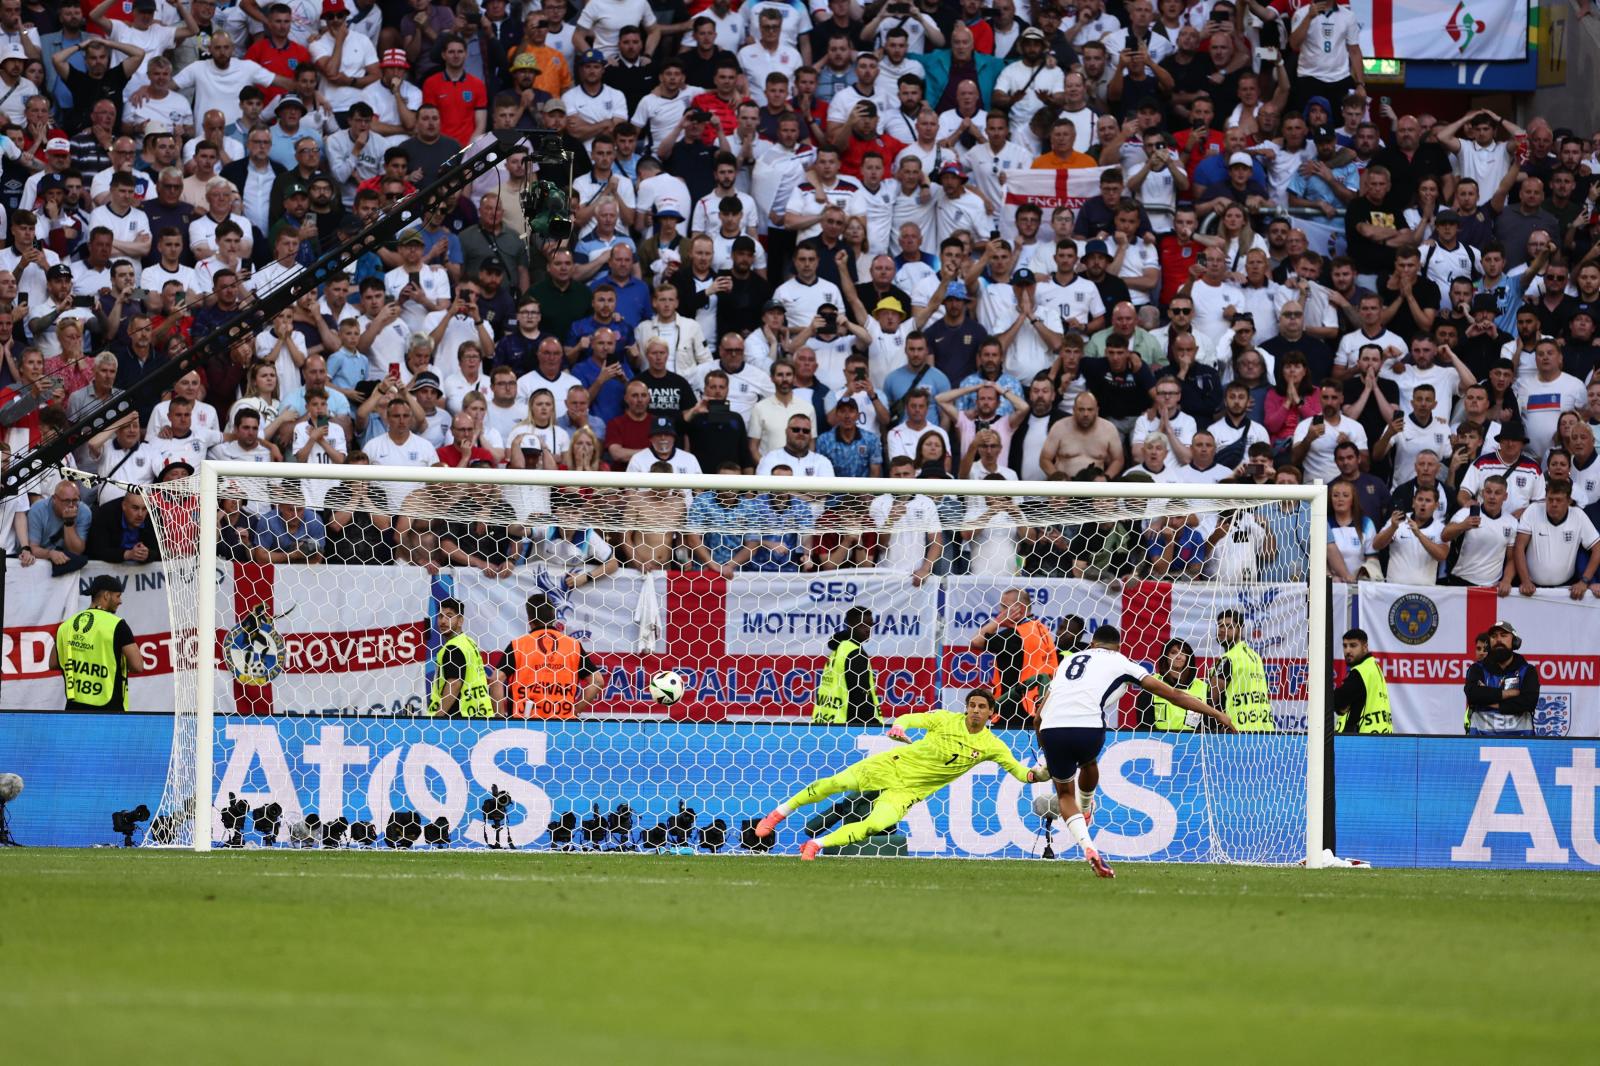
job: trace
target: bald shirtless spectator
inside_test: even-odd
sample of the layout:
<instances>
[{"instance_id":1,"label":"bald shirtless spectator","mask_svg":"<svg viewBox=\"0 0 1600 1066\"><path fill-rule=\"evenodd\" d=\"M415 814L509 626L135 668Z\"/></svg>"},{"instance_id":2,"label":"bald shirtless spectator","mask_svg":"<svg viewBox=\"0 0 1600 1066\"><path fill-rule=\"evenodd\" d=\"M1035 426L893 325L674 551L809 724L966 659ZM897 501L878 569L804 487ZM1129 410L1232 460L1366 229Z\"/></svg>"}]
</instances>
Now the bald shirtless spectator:
<instances>
[{"instance_id":1,"label":"bald shirtless spectator","mask_svg":"<svg viewBox=\"0 0 1600 1066\"><path fill-rule=\"evenodd\" d=\"M1101 468L1109 479L1114 479L1124 468L1123 446L1120 434L1112 423L1099 417L1099 403L1091 393L1082 393L1075 399L1071 417L1054 423L1045 441L1040 458L1041 468L1047 476L1060 472L1072 475L1091 465Z\"/></svg>"}]
</instances>

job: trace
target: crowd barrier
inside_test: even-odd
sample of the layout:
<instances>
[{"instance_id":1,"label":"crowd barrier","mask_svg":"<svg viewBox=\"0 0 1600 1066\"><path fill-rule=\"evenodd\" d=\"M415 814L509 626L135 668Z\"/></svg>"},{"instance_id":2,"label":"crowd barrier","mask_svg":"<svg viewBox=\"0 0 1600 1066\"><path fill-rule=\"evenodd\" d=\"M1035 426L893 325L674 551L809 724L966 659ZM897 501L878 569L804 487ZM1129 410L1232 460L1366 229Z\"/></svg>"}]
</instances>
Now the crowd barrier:
<instances>
[{"instance_id":1,"label":"crowd barrier","mask_svg":"<svg viewBox=\"0 0 1600 1066\"><path fill-rule=\"evenodd\" d=\"M1183 637L1204 657L1216 654L1213 619L1224 608L1244 614L1248 638L1266 660L1274 712L1282 728L1303 730L1306 670L1303 648L1304 586L1134 583L1115 589L1080 580L948 577L913 586L906 576L869 570L818 575L621 572L572 592L538 563L520 568L512 578L496 579L465 567L432 574L421 568L227 564L218 571L218 711L248 713L391 715L424 711L437 639L432 613L440 597L455 596L466 604L466 631L491 655L525 631L524 602L531 591L546 593L564 625L609 672L598 712L620 716L739 721L808 718L828 642L852 604L870 607L878 621L869 647L885 704L895 710L961 706L964 692L990 676L988 657L969 650L969 640L992 616L1004 589L1028 588L1036 616L1053 628L1067 615L1078 615L1089 630L1107 621L1120 627L1130 652L1152 660L1169 637ZM8 570L2 708L41 710L61 706L62 682L47 666L57 624L85 604L88 581L108 567L95 565L72 577L52 578L42 567ZM140 713L172 710L172 647L164 571L156 566L116 569L128 582L121 612L156 668L131 682L129 709ZM272 671L249 676L241 670L242 639L233 621L253 614L271 617L274 636L252 662L272 659ZM658 707L645 694L650 675L665 667L683 672L690 696L669 711Z\"/></svg>"},{"instance_id":2,"label":"crowd barrier","mask_svg":"<svg viewBox=\"0 0 1600 1066\"><path fill-rule=\"evenodd\" d=\"M962 692L988 676L988 662L966 646L972 634L989 620L1003 587L1031 589L1037 616L1053 627L1066 614L1120 626L1130 652L1150 660L1171 636L1187 638L1203 658L1217 654L1210 621L1221 608L1239 609L1247 619L1247 637L1267 661L1275 715L1283 728L1303 728L1306 665L1292 650L1305 591L1297 586L1137 582L1116 589L1080 580L947 577L914 588L902 577L870 571L801 575L622 572L572 593L539 566L523 567L513 579L498 580L466 568L430 575L419 567L319 567L313 576L302 567L238 564L219 570L220 637L226 638L233 619L257 607L276 617L283 653L269 684L242 684L219 655L220 711L394 715L422 711L437 637L429 611L440 596L457 595L468 605L468 632L492 653L523 632L522 605L530 590L545 591L556 605L564 625L608 668L603 713L737 721L806 718L830 635L849 604L867 604L880 620L870 648L886 705L898 711L938 704L958 709ZM1398 733L1460 736L1463 726L1462 684L1476 636L1500 619L1514 623L1541 675L1543 691L1535 723L1539 736L1600 737L1600 661L1592 635L1600 621L1600 600L1571 601L1562 589L1499 598L1494 590L1371 584L1332 587L1330 635L1336 674L1343 675L1338 639L1348 626L1363 626L1388 679ZM163 568L92 565L76 575L52 577L44 566L7 568L0 709L42 710L61 706L62 680L47 667L57 624L86 603L87 582L103 571L128 579L122 611L155 669L131 682L130 711L165 712L172 710L172 641ZM684 671L692 697L670 711L660 710L643 695L649 674L666 667Z\"/></svg>"},{"instance_id":3,"label":"crowd barrier","mask_svg":"<svg viewBox=\"0 0 1600 1066\"><path fill-rule=\"evenodd\" d=\"M282 803L284 831L308 814L384 823L389 812L405 809L450 820L453 846L483 846L482 802L492 784L511 794L510 839L518 848L551 849L549 822L570 811L580 819L629 802L641 827L660 822L686 802L706 825L714 812L730 824L726 851L735 847L739 819L760 816L777 797L888 743L879 730L783 725L597 721L534 724L413 719L308 719L231 716L217 720L218 797ZM1596 830L1597 744L1577 741L1493 741L1408 737L1338 737L1335 742L1338 851L1385 867L1600 868ZM171 744L171 716L16 712L0 716L0 771L22 774L27 789L10 808L12 830L22 843L39 847L115 844L111 813L159 803ZM1099 843L1113 857L1181 861L1214 858L1222 844L1262 844L1261 809L1276 809L1284 823L1303 816L1303 782L1295 775L1220 797L1197 770L1202 744L1213 764L1251 745L1299 745L1299 738L1176 737L1119 732L1103 756ZM1043 786L1023 786L988 764L907 815L906 851L920 856L1020 858L1039 855L1044 841L1029 801ZM999 731L1018 757L1032 757L1031 738L1015 731ZM1291 841L1267 840L1267 859L1292 863ZM1055 848L1068 849L1057 826Z\"/></svg>"},{"instance_id":4,"label":"crowd barrier","mask_svg":"<svg viewBox=\"0 0 1600 1066\"><path fill-rule=\"evenodd\" d=\"M1534 721L1536 735L1544 737L1600 737L1600 601L1590 597L1573 602L1565 588L1540 590L1531 598L1515 593L1501 599L1494 588L1418 587L1375 582L1355 587L1335 586L1333 638L1336 642L1348 625L1365 629L1388 682L1397 733L1460 735L1464 728L1465 703L1462 688L1467 668L1471 665L1475 638L1500 620L1512 623L1523 641L1521 653L1540 669L1541 694Z\"/></svg>"}]
</instances>

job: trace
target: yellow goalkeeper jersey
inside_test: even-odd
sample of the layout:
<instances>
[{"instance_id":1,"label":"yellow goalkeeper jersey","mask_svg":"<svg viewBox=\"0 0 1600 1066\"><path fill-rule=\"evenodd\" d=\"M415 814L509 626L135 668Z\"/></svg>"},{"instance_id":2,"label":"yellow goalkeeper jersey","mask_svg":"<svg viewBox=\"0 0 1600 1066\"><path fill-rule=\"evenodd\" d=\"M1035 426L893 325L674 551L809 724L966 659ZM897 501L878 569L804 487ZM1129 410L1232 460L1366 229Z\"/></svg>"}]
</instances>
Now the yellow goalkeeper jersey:
<instances>
[{"instance_id":1,"label":"yellow goalkeeper jersey","mask_svg":"<svg viewBox=\"0 0 1600 1066\"><path fill-rule=\"evenodd\" d=\"M931 711L898 716L893 721L903 729L925 729L923 737L908 745L872 757L868 762L876 762L899 778L901 787L915 791L923 796L930 795L964 775L981 762L994 761L1018 780L1026 782L1028 771L1015 758L1005 743L987 728L975 734L968 732L964 714L947 711Z\"/></svg>"}]
</instances>

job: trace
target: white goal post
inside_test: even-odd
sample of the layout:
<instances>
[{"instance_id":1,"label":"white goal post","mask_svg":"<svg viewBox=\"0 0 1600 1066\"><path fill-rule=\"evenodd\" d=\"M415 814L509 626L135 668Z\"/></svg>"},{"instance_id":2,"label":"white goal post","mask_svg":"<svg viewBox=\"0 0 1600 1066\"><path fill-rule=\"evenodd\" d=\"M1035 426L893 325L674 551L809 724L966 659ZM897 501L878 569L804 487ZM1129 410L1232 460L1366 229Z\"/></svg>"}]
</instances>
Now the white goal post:
<instances>
[{"instance_id":1,"label":"white goal post","mask_svg":"<svg viewBox=\"0 0 1600 1066\"><path fill-rule=\"evenodd\" d=\"M614 540L625 536L637 519L617 503L640 491L663 495L718 492L738 494L741 499L775 494L804 495L822 514L830 507L845 517L831 530L871 531L868 503L877 496L909 500L936 495L942 500L957 499L969 508L988 497L1006 499L1027 511L1029 526L1048 524L1074 530L1116 518L1135 528L1155 517L1168 517L1176 522L1189 514L1214 521L1220 512L1235 517L1270 505L1295 506L1304 525L1304 612L1297 600L1290 615L1296 624L1283 630L1294 660L1304 663L1303 693L1306 709L1303 743L1295 740L1292 757L1281 743L1266 756L1259 744L1252 755L1234 755L1222 746L1233 738L1218 736L1193 737L1195 773L1211 782L1202 789L1208 809L1195 816L1211 824L1224 819L1227 811L1250 810L1248 797L1221 797L1231 773L1246 778L1256 773L1303 778L1303 825L1292 826L1294 851L1303 840L1303 855L1286 856L1280 843L1270 857L1224 843L1197 843L1182 857L1191 861L1303 862L1308 866L1320 865L1323 856L1327 742L1323 725L1328 696L1330 642L1326 561L1326 493L1320 484L1306 486L1052 481L976 481L891 478L864 479L848 478L741 477L655 473L572 472L498 469L393 468L359 465L255 464L207 460L194 478L150 487L156 517L169 567L193 567L192 597L189 581L169 580L175 638L181 633L180 618L188 615L193 648L187 668L190 678L179 682L175 701L174 756L161 812L167 817L165 834L147 842L207 851L223 838L216 808L230 799L231 786L239 785L238 771L219 766L218 742L234 744L233 733L269 719L247 717L232 703L221 698L229 681L224 654L220 658L215 646L229 631L228 618L235 618L245 600L234 594L235 603L226 601L228 559L219 555L219 511L225 502L263 514L275 504L303 501L315 485L319 502L331 482L427 486L444 502L432 503L416 490L388 510L396 515L443 522L451 519L452 502L498 492L513 500L511 520L530 527L542 521L558 525L561 520L550 512L550 493L588 494L584 520ZM676 750L681 741L662 731L671 725L653 724L637 735L616 723L631 720L626 711L559 721L525 723L550 732L553 746L558 734L584 729L597 734L607 730L608 753L618 759L617 772L636 790L598 789L608 798L634 802L633 812L652 803L657 817L670 808L669 787L644 783L626 764L651 765L658 756L649 748L653 742ZM322 714L338 738L357 737L385 712L361 710L358 717L314 710L344 705L332 697L342 677L359 686L361 674L338 674L338 665L330 665L328 673L310 678L326 699L307 698L303 708L257 710L256 714L286 715L285 727L300 730L294 743L308 750L317 743L320 758L328 758L329 732L312 736L312 723ZM748 726L722 724L728 739L715 742L726 747L715 754L721 772L733 777L744 759L769 767L782 778L774 751L793 751L813 736L821 746L842 745L840 757L872 750L867 741L835 740L858 731L815 729L772 747L761 747L738 732ZM583 814L576 806L593 798L597 786L592 783L564 794L551 787L547 799L532 801L527 791L517 797L528 809L525 824L531 825L516 847L537 831L545 816L562 815L563 794L574 822ZM1191 624L1209 623L1222 587L1199 580L1170 584L1171 603L1193 603ZM478 791L471 785L470 806L454 796L455 833L474 846L480 832L487 844L489 819L487 803L484 823L472 821ZM941 653L932 657L939 679L916 678L905 683L906 689L953 691L953 675ZM917 588L913 598L934 596L927 588L938 586L938 605L942 610L962 580L954 571ZM970 508L963 518L948 519L940 528L951 541L971 534L975 524L991 521L990 510L974 519ZM743 790L738 805L730 803L724 828L737 825L735 819L781 795L766 793L748 795ZM286 581L290 571L307 571L299 595L304 600L316 599L318 586L314 566L279 565L279 582ZM370 583L374 604L383 598L387 574L398 572L369 566L357 576ZM841 569L809 575L816 578L858 575L879 584L892 580L880 570L852 570L847 562ZM369 773L388 782L402 771L397 757L386 765L382 758ZM629 589L650 588L661 576L632 574ZM443 767L443 783L431 785L441 797L450 792L453 768ZM1123 581L1102 581L1096 596L1117 596ZM461 765L467 765L467 746L474 742L464 732L450 742L459 744ZM342 781L335 786L322 785L319 795L324 805L344 788ZM281 836L274 821L270 843L292 840L287 824ZM443 728L445 719L421 719L413 709L408 715L417 721ZM930 831L912 824L912 851L917 853L918 834ZM371 818L391 809L373 800ZM424 766L415 771L419 780L440 768ZM948 846L953 853L973 853L958 843ZM725 722L757 721L730 713ZM992 791L992 777L974 786ZM1129 824L1141 823L1145 816L1132 812ZM697 664L688 660L676 665L693 671ZM173 828L186 820L193 823L188 831ZM469 757L476 766L482 753L474 749ZM941 614L940 631L953 624ZM1019 758L1028 761L1028 755L1013 744ZM775 661L789 656L787 651L774 653ZM403 772L409 776L413 769L409 758ZM208 666L205 646L213 643ZM601 814L598 801L594 806L594 818ZM295 827L304 841L304 825ZM742 755L737 745L751 745ZM765 578L742 579L760 584ZM1303 766L1287 765L1303 758ZM426 664L432 670L432 650ZM887 688L896 682L879 680ZM1166 851L1148 856L1160 859ZM913 597L909 582L905 594ZM404 709L396 718L408 718ZM674 773L681 777L683 763ZM1296 627L1303 620L1303 635ZM462 719L452 719L457 729Z\"/></svg>"}]
</instances>

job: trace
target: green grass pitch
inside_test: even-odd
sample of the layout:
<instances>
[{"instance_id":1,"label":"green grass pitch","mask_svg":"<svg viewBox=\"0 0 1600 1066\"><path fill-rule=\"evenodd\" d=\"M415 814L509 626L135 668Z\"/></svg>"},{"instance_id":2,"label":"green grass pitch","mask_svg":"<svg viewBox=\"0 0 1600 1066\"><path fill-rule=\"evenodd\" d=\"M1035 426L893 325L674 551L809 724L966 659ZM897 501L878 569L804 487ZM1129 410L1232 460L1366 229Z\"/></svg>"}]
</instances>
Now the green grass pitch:
<instances>
[{"instance_id":1,"label":"green grass pitch","mask_svg":"<svg viewBox=\"0 0 1600 1066\"><path fill-rule=\"evenodd\" d=\"M1575 874L1254 869L1121 863L1114 883L1095 880L1081 861L1029 862L555 855L186 853L26 850L0 854L0 948L5 1060L16 1063L778 1063L1265 1062L1591 1062L1597 1028L1593 973L1600 954L1600 879Z\"/></svg>"}]
</instances>

